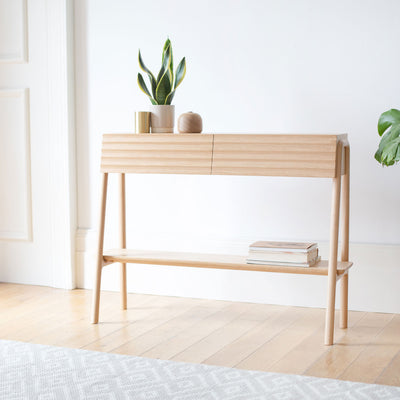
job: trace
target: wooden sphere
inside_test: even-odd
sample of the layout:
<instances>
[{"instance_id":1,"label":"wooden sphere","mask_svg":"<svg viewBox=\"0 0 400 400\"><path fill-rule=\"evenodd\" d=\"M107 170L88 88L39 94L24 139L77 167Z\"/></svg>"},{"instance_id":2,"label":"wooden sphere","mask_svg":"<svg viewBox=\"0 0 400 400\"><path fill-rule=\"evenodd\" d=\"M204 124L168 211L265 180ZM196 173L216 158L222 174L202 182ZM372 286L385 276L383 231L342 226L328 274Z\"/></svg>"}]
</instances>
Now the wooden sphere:
<instances>
[{"instance_id":1,"label":"wooden sphere","mask_svg":"<svg viewBox=\"0 0 400 400\"><path fill-rule=\"evenodd\" d=\"M200 115L196 113L191 112L187 112L180 115L178 119L178 132L181 133L201 133L202 131L202 119Z\"/></svg>"}]
</instances>

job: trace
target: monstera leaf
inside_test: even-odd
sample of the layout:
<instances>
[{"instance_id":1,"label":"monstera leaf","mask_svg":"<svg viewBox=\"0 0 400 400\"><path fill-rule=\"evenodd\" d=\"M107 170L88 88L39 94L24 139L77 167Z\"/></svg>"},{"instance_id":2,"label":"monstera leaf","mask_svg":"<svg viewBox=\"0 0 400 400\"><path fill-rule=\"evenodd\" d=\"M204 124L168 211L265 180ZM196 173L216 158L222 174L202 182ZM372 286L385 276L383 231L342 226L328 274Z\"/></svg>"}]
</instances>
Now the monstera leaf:
<instances>
[{"instance_id":1,"label":"monstera leaf","mask_svg":"<svg viewBox=\"0 0 400 400\"><path fill-rule=\"evenodd\" d=\"M400 110L392 109L385 112L380 116L378 123L378 133L382 138L380 142L379 147L375 154L375 159L384 166L390 166L400 161Z\"/></svg>"}]
</instances>

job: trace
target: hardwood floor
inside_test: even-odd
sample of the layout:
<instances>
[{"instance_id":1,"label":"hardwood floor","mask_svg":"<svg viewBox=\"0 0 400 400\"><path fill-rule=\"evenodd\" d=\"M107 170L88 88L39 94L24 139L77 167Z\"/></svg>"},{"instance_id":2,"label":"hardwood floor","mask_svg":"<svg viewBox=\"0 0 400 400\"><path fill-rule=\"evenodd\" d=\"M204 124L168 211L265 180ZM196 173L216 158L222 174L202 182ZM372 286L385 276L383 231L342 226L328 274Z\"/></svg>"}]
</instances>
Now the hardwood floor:
<instances>
[{"instance_id":1,"label":"hardwood floor","mask_svg":"<svg viewBox=\"0 0 400 400\"><path fill-rule=\"evenodd\" d=\"M334 346L324 346L324 309L318 309L159 296L136 294L128 294L128 310L120 311L120 297L118 293L102 292L100 311L100 322L97 326L89 323L91 291L85 290L68 291L43 287L0 283L0 339L6 339L68 347L182 361L285 373L290 373L400 386L400 314L349 312L349 327L346 331L336 327Z\"/></svg>"}]
</instances>

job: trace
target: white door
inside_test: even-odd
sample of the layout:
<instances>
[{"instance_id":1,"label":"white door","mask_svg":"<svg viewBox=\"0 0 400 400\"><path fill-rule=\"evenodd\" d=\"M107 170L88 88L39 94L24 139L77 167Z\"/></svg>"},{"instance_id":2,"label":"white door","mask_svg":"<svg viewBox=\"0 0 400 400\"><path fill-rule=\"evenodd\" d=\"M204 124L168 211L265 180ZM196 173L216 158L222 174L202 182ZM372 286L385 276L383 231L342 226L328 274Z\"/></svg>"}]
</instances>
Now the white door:
<instances>
[{"instance_id":1,"label":"white door","mask_svg":"<svg viewBox=\"0 0 400 400\"><path fill-rule=\"evenodd\" d=\"M73 219L74 201L71 191L73 184L73 158L70 151L73 147L73 139L68 116L68 56L67 52L68 0L0 0L0 281L43 285L68 288L74 286L72 244L74 223Z\"/></svg>"}]
</instances>

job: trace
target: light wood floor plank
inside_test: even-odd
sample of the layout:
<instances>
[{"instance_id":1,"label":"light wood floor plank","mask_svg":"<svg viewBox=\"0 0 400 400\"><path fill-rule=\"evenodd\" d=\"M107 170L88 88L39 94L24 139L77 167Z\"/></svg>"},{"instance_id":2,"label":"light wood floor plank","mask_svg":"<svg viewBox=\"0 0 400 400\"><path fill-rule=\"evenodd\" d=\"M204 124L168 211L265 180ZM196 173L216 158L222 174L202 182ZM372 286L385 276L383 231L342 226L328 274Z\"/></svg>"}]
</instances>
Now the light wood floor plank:
<instances>
[{"instance_id":1,"label":"light wood floor plank","mask_svg":"<svg viewBox=\"0 0 400 400\"><path fill-rule=\"evenodd\" d=\"M103 309L104 313L108 317L109 321L106 328L97 327L91 324L87 325L88 318L88 313L91 303L91 297L89 292L81 293L78 290L74 298L62 296L53 300L47 312L43 312L35 309L34 315L35 319L26 325L24 323L24 328L14 334L14 339L39 343L43 341L48 344L59 345L63 345L63 341L74 335L83 336L82 330L85 332L97 332L112 329L112 324L118 323L118 327L123 326L126 322L126 313L122 313L118 308L119 304L114 301L106 301L106 305ZM111 300L115 299L115 293L104 292L104 300ZM117 321L113 320L119 313L125 317ZM134 296L135 301L143 297L142 295ZM144 296L144 301L148 298Z\"/></svg>"},{"instance_id":2,"label":"light wood floor plank","mask_svg":"<svg viewBox=\"0 0 400 400\"><path fill-rule=\"evenodd\" d=\"M297 374L303 374L315 361L317 359L330 349L323 342L322 337L324 330L324 322L322 322L318 328L278 361L272 365L270 370L274 372ZM348 329L355 325L366 313L350 311L349 316ZM347 330L339 328L339 312L337 312L335 316L335 332L334 336L336 341L337 341L346 334Z\"/></svg>"},{"instance_id":3,"label":"light wood floor plank","mask_svg":"<svg viewBox=\"0 0 400 400\"><path fill-rule=\"evenodd\" d=\"M80 321L79 324L83 327L79 327L69 330L62 340L58 339L61 346L84 348L89 343L94 343L103 338L121 331L122 329L127 327L136 320L137 316L132 314L132 309L129 309L130 313L124 312L121 310L116 311L116 307L112 307L112 305L105 305L102 311L103 319L101 323L93 325L82 334L82 329L87 323L87 319ZM145 303L142 307L144 308L151 307L155 301L158 305L154 307L158 311L161 304L165 304L164 299L152 299L149 303ZM181 306L182 304L178 298L171 298L166 301L171 308L175 309L176 305ZM144 310L142 314L146 314Z\"/></svg>"},{"instance_id":4,"label":"light wood floor plank","mask_svg":"<svg viewBox=\"0 0 400 400\"><path fill-rule=\"evenodd\" d=\"M375 382L387 366L394 358L400 350L400 343L397 341L400 334L400 315L396 315L371 342L369 346L364 348L358 356L344 371L339 377L340 379L352 381L371 383ZM400 368L397 372L398 377L400 374Z\"/></svg>"},{"instance_id":5,"label":"light wood floor plank","mask_svg":"<svg viewBox=\"0 0 400 400\"><path fill-rule=\"evenodd\" d=\"M313 309L295 308L301 318L296 319L292 324L288 326L276 335L267 341L253 353L234 366L238 368L256 370L269 371L272 365L278 361L287 354L320 326L324 316L324 310L320 309ZM321 342L322 336L323 331L321 331Z\"/></svg>"},{"instance_id":6,"label":"light wood floor plank","mask_svg":"<svg viewBox=\"0 0 400 400\"><path fill-rule=\"evenodd\" d=\"M247 311L252 307L246 303L228 303L228 306L187 328L183 330L175 336L163 343L162 345L154 347L151 351L141 354L147 357L151 356L153 357L167 359L173 359L178 354L184 351L210 334L220 328L224 326Z\"/></svg>"},{"instance_id":7,"label":"light wood floor plank","mask_svg":"<svg viewBox=\"0 0 400 400\"><path fill-rule=\"evenodd\" d=\"M136 310L134 318L123 330L118 330L102 337L95 341L92 341L81 348L100 351L114 352L118 353L120 347L125 346L129 347L129 342L133 342L135 338L140 336L164 323L170 319L184 313L191 308L198 304L200 305L205 302L204 300L188 299L181 299L173 297L162 297L160 296L140 310Z\"/></svg>"},{"instance_id":8,"label":"light wood floor plank","mask_svg":"<svg viewBox=\"0 0 400 400\"><path fill-rule=\"evenodd\" d=\"M290 325L302 315L297 308L281 306L271 306L271 311L267 318L253 329L240 337L236 340L222 348L204 361L207 364L232 367L238 364L259 348L269 340Z\"/></svg>"},{"instance_id":9,"label":"light wood floor plank","mask_svg":"<svg viewBox=\"0 0 400 400\"><path fill-rule=\"evenodd\" d=\"M136 355L144 355L150 350L180 333L182 331L189 328L198 322L202 320L211 314L215 313L216 309L212 307L201 306L197 306L191 308L182 314L178 315L159 325L149 331L112 350L113 353ZM216 308L226 307L226 304Z\"/></svg>"},{"instance_id":10,"label":"light wood floor plank","mask_svg":"<svg viewBox=\"0 0 400 400\"><path fill-rule=\"evenodd\" d=\"M67 298L64 292L55 290L55 292L38 295L34 302L31 298L25 302L24 306L14 307L6 313L1 312L2 317L0 321L0 333L3 339L12 338L15 340L29 341L32 336L38 330L52 328L52 319L56 325L60 325L60 317L66 320L70 320L72 314L78 318L82 318L82 314L78 307L85 306L85 301L78 292L71 298L70 294ZM26 304L29 304L28 308Z\"/></svg>"},{"instance_id":11,"label":"light wood floor plank","mask_svg":"<svg viewBox=\"0 0 400 400\"><path fill-rule=\"evenodd\" d=\"M335 346L331 346L312 366L305 371L305 375L319 376L317 377L328 376L334 378L338 378L360 354L366 346L370 346L371 341L375 338L390 321L393 317L393 314L372 313L368 313L359 321L339 340Z\"/></svg>"},{"instance_id":12,"label":"light wood floor plank","mask_svg":"<svg viewBox=\"0 0 400 400\"><path fill-rule=\"evenodd\" d=\"M400 386L400 352L398 352L387 367L384 370L381 374L376 380L375 383L380 384L398 386Z\"/></svg>"},{"instance_id":13,"label":"light wood floor plank","mask_svg":"<svg viewBox=\"0 0 400 400\"><path fill-rule=\"evenodd\" d=\"M183 298L137 294L128 294L128 310L121 310L119 293L103 291L101 299L100 324L92 325L89 318L92 296L91 291L85 290L70 291L43 287L0 283L0 339L6 339L127 354L137 354L148 357L178 360L251 369L310 375L400 386L400 314L350 312L348 330L335 329L335 346L323 346L324 310L306 308Z\"/></svg>"},{"instance_id":14,"label":"light wood floor plank","mask_svg":"<svg viewBox=\"0 0 400 400\"><path fill-rule=\"evenodd\" d=\"M237 318L229 322L225 325L214 331L207 336L176 355L171 359L178 361L183 361L200 363L214 354L222 348L231 343L244 334L248 332L259 324L259 319L255 319L250 310L242 314Z\"/></svg>"}]
</instances>

